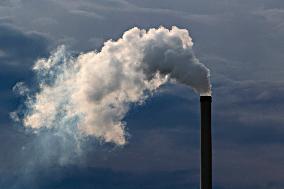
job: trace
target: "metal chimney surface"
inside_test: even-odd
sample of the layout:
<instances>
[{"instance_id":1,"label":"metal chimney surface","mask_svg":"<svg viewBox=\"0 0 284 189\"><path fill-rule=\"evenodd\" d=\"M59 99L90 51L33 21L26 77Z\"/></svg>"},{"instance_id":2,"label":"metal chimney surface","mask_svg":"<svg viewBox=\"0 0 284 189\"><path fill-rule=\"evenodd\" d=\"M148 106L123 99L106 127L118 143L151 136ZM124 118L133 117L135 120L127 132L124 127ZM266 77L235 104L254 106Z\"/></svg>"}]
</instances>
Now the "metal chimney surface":
<instances>
[{"instance_id":1,"label":"metal chimney surface","mask_svg":"<svg viewBox=\"0 0 284 189\"><path fill-rule=\"evenodd\" d=\"M211 130L211 107L212 97L210 96L200 96L201 116L201 170L200 168L201 174L200 185L200 189L212 189L212 151Z\"/></svg>"}]
</instances>

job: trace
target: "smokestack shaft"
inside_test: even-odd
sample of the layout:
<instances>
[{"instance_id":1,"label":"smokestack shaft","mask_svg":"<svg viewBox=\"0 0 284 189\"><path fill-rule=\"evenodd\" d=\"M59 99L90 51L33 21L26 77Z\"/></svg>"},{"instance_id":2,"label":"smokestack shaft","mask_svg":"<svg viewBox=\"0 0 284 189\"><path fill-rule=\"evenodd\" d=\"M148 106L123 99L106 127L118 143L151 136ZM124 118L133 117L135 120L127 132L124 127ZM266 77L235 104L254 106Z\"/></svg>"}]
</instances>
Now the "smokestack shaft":
<instances>
[{"instance_id":1,"label":"smokestack shaft","mask_svg":"<svg viewBox=\"0 0 284 189\"><path fill-rule=\"evenodd\" d=\"M211 107L212 97L210 96L202 96L200 97L201 113L201 181L201 185L200 189L212 189L212 152L211 131Z\"/></svg>"}]
</instances>

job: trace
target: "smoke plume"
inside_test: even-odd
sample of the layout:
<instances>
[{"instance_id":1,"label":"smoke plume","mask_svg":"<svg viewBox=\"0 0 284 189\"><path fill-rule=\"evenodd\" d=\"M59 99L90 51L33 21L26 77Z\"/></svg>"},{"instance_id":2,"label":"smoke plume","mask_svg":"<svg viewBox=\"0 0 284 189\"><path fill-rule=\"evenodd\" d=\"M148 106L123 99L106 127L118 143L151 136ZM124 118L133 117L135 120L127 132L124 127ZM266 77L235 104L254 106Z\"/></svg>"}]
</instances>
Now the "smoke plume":
<instances>
[{"instance_id":1,"label":"smoke plume","mask_svg":"<svg viewBox=\"0 0 284 189\"><path fill-rule=\"evenodd\" d=\"M76 133L76 136L94 136L106 142L112 142L119 145L126 144L126 137L125 124L122 120L133 103L140 104L160 86L168 81L175 81L190 86L195 91L201 95L210 95L211 91L209 77L209 71L195 56L192 49L193 43L191 38L187 30L174 27L170 30L163 27L157 29L143 30L136 27L125 32L121 38L115 41L110 40L105 43L100 52L94 51L83 53L76 57L71 56L66 50L64 46L59 47L48 59L41 59L36 62L33 69L37 76L38 88L37 92L32 92L23 86L23 83L17 85L18 94L26 94L26 109L22 120L24 127L35 129L36 131L43 128L64 130L71 133ZM16 117L14 113L12 117Z\"/></svg>"}]
</instances>

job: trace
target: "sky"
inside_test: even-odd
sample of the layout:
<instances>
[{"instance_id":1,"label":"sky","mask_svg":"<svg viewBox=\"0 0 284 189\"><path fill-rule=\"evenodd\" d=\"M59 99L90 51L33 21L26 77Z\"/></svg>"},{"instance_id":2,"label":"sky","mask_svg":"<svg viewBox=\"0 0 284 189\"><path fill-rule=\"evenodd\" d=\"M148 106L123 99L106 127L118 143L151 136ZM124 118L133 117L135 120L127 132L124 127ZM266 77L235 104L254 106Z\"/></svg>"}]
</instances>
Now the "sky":
<instances>
[{"instance_id":1,"label":"sky","mask_svg":"<svg viewBox=\"0 0 284 189\"><path fill-rule=\"evenodd\" d=\"M279 189L284 188L284 82L283 77L284 41L284 2L280 0L197 0L41 0L0 0L0 7L0 188L13 189L57 189L86 188L116 189L199 188L200 134L199 119L199 96L190 88L184 85L171 83L163 85L156 93L141 105L132 105L124 120L127 124L126 129L129 134L127 144L121 147L110 143L104 143L92 137L86 139L79 148L73 138L64 138L48 130L36 133L12 121L9 115L24 104L24 99L12 90L17 82L21 81L33 86L37 77L31 68L39 58L47 58L59 45L65 45L69 51L75 54L102 49L104 41L120 38L125 31L136 26L142 29L157 28L161 25L168 28L175 26L188 29L193 40L195 56L211 70L212 93L213 179L213 189Z\"/></svg>"}]
</instances>

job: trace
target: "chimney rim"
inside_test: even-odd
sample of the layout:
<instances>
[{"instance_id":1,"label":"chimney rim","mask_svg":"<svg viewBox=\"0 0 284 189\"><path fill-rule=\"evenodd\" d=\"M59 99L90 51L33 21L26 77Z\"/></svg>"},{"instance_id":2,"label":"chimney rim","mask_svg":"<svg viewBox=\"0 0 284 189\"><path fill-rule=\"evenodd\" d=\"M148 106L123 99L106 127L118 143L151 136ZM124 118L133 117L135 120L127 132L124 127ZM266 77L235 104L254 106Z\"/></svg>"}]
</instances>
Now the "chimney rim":
<instances>
[{"instance_id":1,"label":"chimney rim","mask_svg":"<svg viewBox=\"0 0 284 189\"><path fill-rule=\"evenodd\" d=\"M212 102L212 97L210 96L200 96L200 100L201 102L205 101Z\"/></svg>"}]
</instances>

